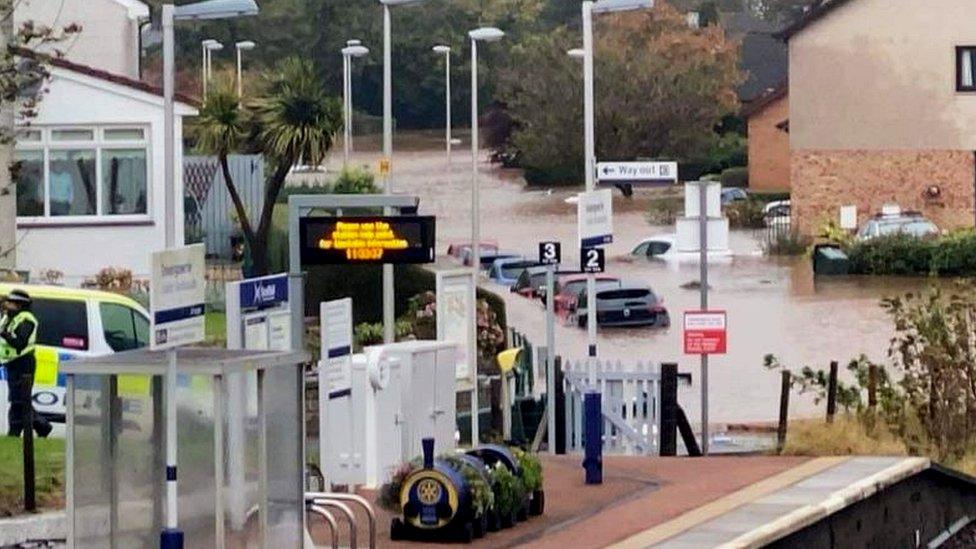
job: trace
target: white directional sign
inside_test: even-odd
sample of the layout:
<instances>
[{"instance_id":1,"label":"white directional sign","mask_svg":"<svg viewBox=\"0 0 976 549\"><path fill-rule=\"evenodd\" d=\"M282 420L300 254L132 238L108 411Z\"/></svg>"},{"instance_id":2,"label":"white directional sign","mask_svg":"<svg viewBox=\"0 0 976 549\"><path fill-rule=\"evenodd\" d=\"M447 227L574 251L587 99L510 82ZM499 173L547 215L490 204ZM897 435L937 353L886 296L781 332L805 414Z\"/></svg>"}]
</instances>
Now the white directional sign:
<instances>
[{"instance_id":1,"label":"white directional sign","mask_svg":"<svg viewBox=\"0 0 976 549\"><path fill-rule=\"evenodd\" d=\"M613 242L612 205L612 193L610 189L606 189L589 192L580 193L577 204L578 214L578 228L580 247L599 247Z\"/></svg>"},{"instance_id":2,"label":"white directional sign","mask_svg":"<svg viewBox=\"0 0 976 549\"><path fill-rule=\"evenodd\" d=\"M165 250L152 254L152 276L150 290L151 294L150 299L152 327L151 350L167 349L199 342L205 340L205 249L203 244L190 246Z\"/></svg>"},{"instance_id":3,"label":"white directional sign","mask_svg":"<svg viewBox=\"0 0 976 549\"><path fill-rule=\"evenodd\" d=\"M678 176L678 162L603 162L597 164L597 180L604 183L625 183L638 184L642 183L653 184L676 183Z\"/></svg>"}]
</instances>

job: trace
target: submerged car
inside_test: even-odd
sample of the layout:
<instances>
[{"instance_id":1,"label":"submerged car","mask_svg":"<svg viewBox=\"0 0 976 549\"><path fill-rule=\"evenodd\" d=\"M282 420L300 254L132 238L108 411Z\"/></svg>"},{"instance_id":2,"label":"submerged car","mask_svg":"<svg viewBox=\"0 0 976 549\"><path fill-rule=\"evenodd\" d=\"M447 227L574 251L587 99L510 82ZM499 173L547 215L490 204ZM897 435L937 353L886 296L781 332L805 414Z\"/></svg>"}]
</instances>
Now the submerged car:
<instances>
[{"instance_id":1,"label":"submerged car","mask_svg":"<svg viewBox=\"0 0 976 549\"><path fill-rule=\"evenodd\" d=\"M791 222L791 200L770 201L764 208L763 213L763 218L764 222L767 227L774 227L789 226Z\"/></svg>"},{"instance_id":2,"label":"submerged car","mask_svg":"<svg viewBox=\"0 0 976 549\"><path fill-rule=\"evenodd\" d=\"M624 284L619 288L599 290L596 295L596 316L598 326L616 327L639 326L670 327L670 316L661 299L648 286L637 284ZM578 325L583 328L587 325L589 309L585 290L579 294L576 317Z\"/></svg>"},{"instance_id":3,"label":"submerged car","mask_svg":"<svg viewBox=\"0 0 976 549\"><path fill-rule=\"evenodd\" d=\"M858 240L868 240L879 237L902 234L920 238L939 234L938 227L919 213L910 212L891 214L880 214L867 221L857 233Z\"/></svg>"},{"instance_id":4,"label":"submerged car","mask_svg":"<svg viewBox=\"0 0 976 549\"><path fill-rule=\"evenodd\" d=\"M493 263L499 259L522 259L521 255L514 252L507 251L491 250L486 251L479 248L479 258L480 270L485 271L489 270ZM461 253L462 263L466 266L471 266L473 251L469 247Z\"/></svg>"},{"instance_id":5,"label":"submerged car","mask_svg":"<svg viewBox=\"0 0 976 549\"><path fill-rule=\"evenodd\" d=\"M721 204L726 205L740 201L746 201L750 199L748 192L742 188L732 187L726 187L721 190Z\"/></svg>"},{"instance_id":6,"label":"submerged car","mask_svg":"<svg viewBox=\"0 0 976 549\"><path fill-rule=\"evenodd\" d=\"M447 252L448 255L462 261L467 261L466 264L470 264L470 256L472 252L472 246L471 242L457 242L449 245ZM494 242L482 241L479 246L479 255L483 255L491 253L497 253L499 248L498 244Z\"/></svg>"},{"instance_id":7,"label":"submerged car","mask_svg":"<svg viewBox=\"0 0 976 549\"><path fill-rule=\"evenodd\" d=\"M643 240L632 249L630 255L636 258L643 258L670 261L700 261L700 255L699 251L679 251L676 246L676 236L672 234L651 237ZM708 249L709 261L731 258L732 254L730 250L720 250Z\"/></svg>"},{"instance_id":8,"label":"submerged car","mask_svg":"<svg viewBox=\"0 0 976 549\"><path fill-rule=\"evenodd\" d=\"M557 280L554 304L554 312L559 317L567 318L576 311L580 292L585 293L587 286L587 276L583 274L574 274L561 277ZM622 287L622 281L618 278L601 274L594 277L597 291ZM543 302L548 298L546 296L542 296Z\"/></svg>"},{"instance_id":9,"label":"submerged car","mask_svg":"<svg viewBox=\"0 0 976 549\"><path fill-rule=\"evenodd\" d=\"M498 283L506 286L510 286L514 284L525 270L531 267L535 267L541 265L536 261L517 257L515 258L503 258L494 260L488 272L488 277L492 280Z\"/></svg>"}]
</instances>

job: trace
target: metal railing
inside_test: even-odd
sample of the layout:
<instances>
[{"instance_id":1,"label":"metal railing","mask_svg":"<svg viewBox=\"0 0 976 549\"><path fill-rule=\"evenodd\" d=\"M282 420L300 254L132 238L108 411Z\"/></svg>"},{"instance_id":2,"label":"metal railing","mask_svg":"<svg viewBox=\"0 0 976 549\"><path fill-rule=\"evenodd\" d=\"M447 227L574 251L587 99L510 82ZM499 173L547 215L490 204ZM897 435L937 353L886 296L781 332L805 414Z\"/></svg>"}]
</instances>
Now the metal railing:
<instances>
[{"instance_id":1,"label":"metal railing","mask_svg":"<svg viewBox=\"0 0 976 549\"><path fill-rule=\"evenodd\" d=\"M368 500L355 494L324 492L306 492L305 497L307 511L322 516L331 527L333 548L339 548L339 532L338 523L333 515L325 507L330 507L340 510L347 520L350 532L349 545L352 549L357 547L358 522L355 514L346 502L356 504L364 510L368 521L369 543L369 549L376 549L376 514Z\"/></svg>"},{"instance_id":2,"label":"metal railing","mask_svg":"<svg viewBox=\"0 0 976 549\"><path fill-rule=\"evenodd\" d=\"M624 363L596 361L590 369L586 360L574 362L567 361L563 366L565 399L565 427L567 452L582 452L584 443L583 412L584 395L589 390L597 390L602 394L603 436L604 453L639 455L657 454L659 450L660 392L660 367L656 364L639 362L632 367L625 367Z\"/></svg>"}]
</instances>

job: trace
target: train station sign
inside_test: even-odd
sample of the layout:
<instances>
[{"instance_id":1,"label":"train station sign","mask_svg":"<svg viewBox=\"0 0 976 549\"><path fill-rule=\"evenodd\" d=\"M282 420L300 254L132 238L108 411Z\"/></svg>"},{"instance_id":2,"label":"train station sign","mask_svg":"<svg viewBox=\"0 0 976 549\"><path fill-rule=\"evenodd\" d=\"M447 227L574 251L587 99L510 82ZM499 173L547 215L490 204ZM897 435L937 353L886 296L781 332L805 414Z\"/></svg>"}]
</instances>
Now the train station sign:
<instances>
[{"instance_id":1,"label":"train station sign","mask_svg":"<svg viewBox=\"0 0 976 549\"><path fill-rule=\"evenodd\" d=\"M684 315L683 329L684 349L684 354L695 355L727 354L727 313L723 311L686 311Z\"/></svg>"},{"instance_id":2,"label":"train station sign","mask_svg":"<svg viewBox=\"0 0 976 549\"><path fill-rule=\"evenodd\" d=\"M205 249L203 244L163 250L152 254L152 275L150 287L151 337L150 346L152 350L168 349L200 342L205 339Z\"/></svg>"},{"instance_id":3,"label":"train station sign","mask_svg":"<svg viewBox=\"0 0 976 549\"><path fill-rule=\"evenodd\" d=\"M415 264L432 263L435 259L435 218L431 216L392 216L358 217L308 217L300 219L301 262L306 265L369 264Z\"/></svg>"},{"instance_id":4,"label":"train station sign","mask_svg":"<svg viewBox=\"0 0 976 549\"><path fill-rule=\"evenodd\" d=\"M586 248L602 246L613 242L612 203L612 193L610 189L579 193L577 202L578 216L578 228L580 247Z\"/></svg>"}]
</instances>

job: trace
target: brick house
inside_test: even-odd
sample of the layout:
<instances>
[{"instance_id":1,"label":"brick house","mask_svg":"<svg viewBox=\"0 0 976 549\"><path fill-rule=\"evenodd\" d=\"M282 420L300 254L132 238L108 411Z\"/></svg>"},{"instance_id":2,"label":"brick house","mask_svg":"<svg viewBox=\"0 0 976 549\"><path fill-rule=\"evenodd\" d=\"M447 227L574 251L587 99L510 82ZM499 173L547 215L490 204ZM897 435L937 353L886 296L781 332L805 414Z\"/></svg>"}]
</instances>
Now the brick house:
<instances>
[{"instance_id":1,"label":"brick house","mask_svg":"<svg viewBox=\"0 0 976 549\"><path fill-rule=\"evenodd\" d=\"M802 233L813 234L827 218L838 219L840 206L856 205L860 224L888 203L923 213L943 229L973 228L976 209L976 27L972 22L976 7L972 0L834 0L815 9L781 34L789 46L789 114L790 164L794 223Z\"/></svg>"},{"instance_id":2,"label":"brick house","mask_svg":"<svg viewBox=\"0 0 976 549\"><path fill-rule=\"evenodd\" d=\"M741 115L747 120L748 130L749 186L751 190L762 191L790 191L789 101L787 84L784 82L775 88L771 89L743 108Z\"/></svg>"}]
</instances>

